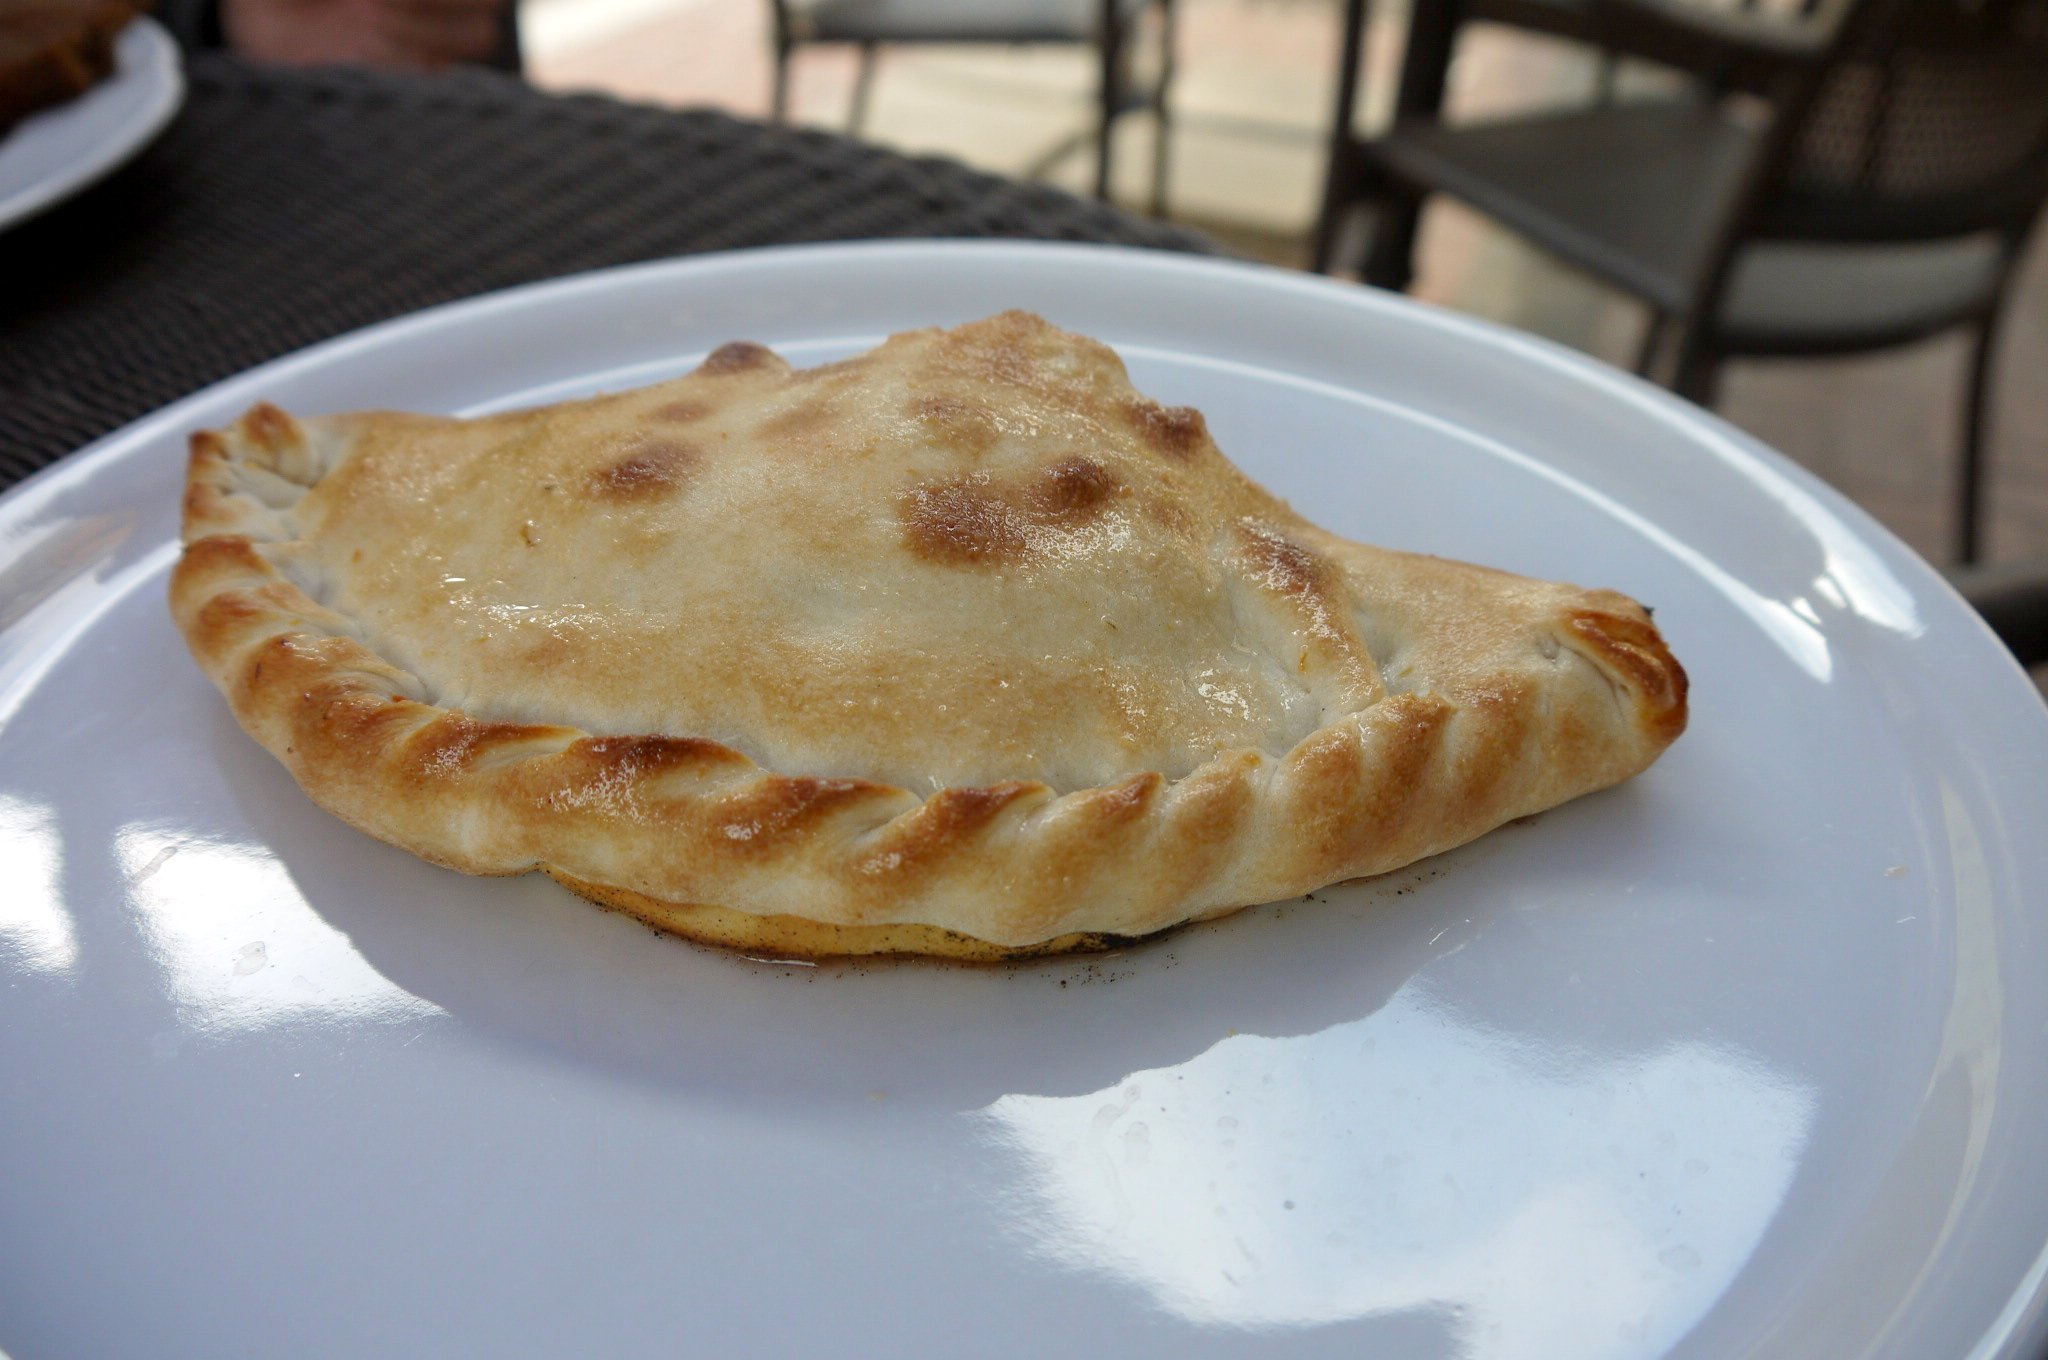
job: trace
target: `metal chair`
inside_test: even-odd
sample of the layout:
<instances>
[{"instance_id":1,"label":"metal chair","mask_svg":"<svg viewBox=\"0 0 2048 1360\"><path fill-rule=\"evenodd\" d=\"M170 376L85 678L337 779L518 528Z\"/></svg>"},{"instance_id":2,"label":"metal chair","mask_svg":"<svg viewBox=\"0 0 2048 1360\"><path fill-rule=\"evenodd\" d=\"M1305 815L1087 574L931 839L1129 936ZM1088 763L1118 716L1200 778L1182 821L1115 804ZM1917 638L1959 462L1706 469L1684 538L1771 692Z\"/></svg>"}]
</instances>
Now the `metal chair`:
<instances>
[{"instance_id":1,"label":"metal chair","mask_svg":"<svg viewBox=\"0 0 2048 1360\"><path fill-rule=\"evenodd\" d=\"M1407 286L1418 215L1428 193L1447 193L1649 306L1651 321L1637 366L1702 404L1712 402L1720 363L1731 357L1839 355L1901 344L1961 326L1974 332L1963 429L1956 556L1967 563L1978 556L1987 380L2002 300L2018 253L2048 194L2048 0L1852 0L1804 24L1662 0L1418 0L1391 129L1361 142L1341 123L1334 137L1315 267L1333 268L1349 214L1370 206L1377 222L1360 271L1370 284ZM1699 79L1684 97L1553 112L1480 125L1452 126L1441 117L1446 70L1461 25L1479 19L1516 24L1673 67Z\"/></svg>"},{"instance_id":2,"label":"metal chair","mask_svg":"<svg viewBox=\"0 0 2048 1360\"><path fill-rule=\"evenodd\" d=\"M882 45L923 44L1088 45L1098 52L1099 72L1095 195L1108 198L1113 128L1119 116L1138 109L1156 114L1151 212L1164 215L1169 128L1168 93L1174 71L1175 17L1173 0L884 0L773 0L775 67L772 107L777 122L787 120L790 60L798 45L835 43L857 45L860 57L847 130L857 133L864 122L871 93L877 50ZM1154 89L1142 92L1134 87L1131 68L1134 39L1147 10L1158 10L1161 30L1160 76ZM1046 160L1047 165L1074 148L1077 143L1064 143Z\"/></svg>"}]
</instances>

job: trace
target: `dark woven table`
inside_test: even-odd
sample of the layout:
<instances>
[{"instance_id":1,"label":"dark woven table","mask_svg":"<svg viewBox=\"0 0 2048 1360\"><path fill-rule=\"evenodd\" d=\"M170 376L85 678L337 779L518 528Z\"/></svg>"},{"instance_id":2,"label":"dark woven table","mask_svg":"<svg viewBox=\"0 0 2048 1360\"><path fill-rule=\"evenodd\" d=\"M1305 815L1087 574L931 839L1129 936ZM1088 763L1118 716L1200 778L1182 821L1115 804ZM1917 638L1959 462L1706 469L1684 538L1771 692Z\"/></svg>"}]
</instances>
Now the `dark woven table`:
<instances>
[{"instance_id":1,"label":"dark woven table","mask_svg":"<svg viewBox=\"0 0 2048 1360\"><path fill-rule=\"evenodd\" d=\"M824 134L766 127L706 111L668 112L595 97L550 97L489 71L415 77L349 71L289 72L203 55L189 65L189 101L159 143L91 192L0 235L0 487L204 385L315 341L425 306L533 280L649 258L775 243L904 236L996 236L1070 239L1201 250L1195 235L1050 189L996 179L945 161L912 159Z\"/></svg>"}]
</instances>

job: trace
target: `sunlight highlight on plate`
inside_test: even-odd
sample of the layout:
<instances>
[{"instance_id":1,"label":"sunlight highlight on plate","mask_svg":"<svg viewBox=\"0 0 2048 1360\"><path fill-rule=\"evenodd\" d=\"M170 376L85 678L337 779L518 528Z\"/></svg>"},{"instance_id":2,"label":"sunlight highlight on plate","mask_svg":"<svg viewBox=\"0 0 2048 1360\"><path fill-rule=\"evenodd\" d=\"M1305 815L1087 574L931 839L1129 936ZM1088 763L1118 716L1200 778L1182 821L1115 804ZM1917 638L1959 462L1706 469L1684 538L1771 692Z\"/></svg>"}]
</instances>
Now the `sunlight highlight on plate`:
<instances>
[{"instance_id":1,"label":"sunlight highlight on plate","mask_svg":"<svg viewBox=\"0 0 2048 1360\"><path fill-rule=\"evenodd\" d=\"M1813 1114L1810 1096L1795 1082L1729 1050L1687 1041L1642 1054L1562 1055L1471 1023L1411 986L1376 1014L1294 1039L1234 1035L1180 1066L1137 1073L1112 1088L1078 1097L1006 1096L975 1116L1020 1165L1018 1203L1007 1216L1040 1255L1142 1286L1161 1306L1190 1321L1253 1328L1314 1326L1374 1315L1423 1312L1447 1321L1465 1356L1506 1359L1658 1353L1690 1329L1749 1256L1787 1190Z\"/></svg>"},{"instance_id":2,"label":"sunlight highlight on plate","mask_svg":"<svg viewBox=\"0 0 2048 1360\"><path fill-rule=\"evenodd\" d=\"M442 1010L393 984L364 960L351 941L310 908L284 865L262 848L199 838L141 821L122 828L115 845L132 905L140 919L170 995L189 1027L207 1033L243 1031L309 1019L330 1018L354 1023L414 1021Z\"/></svg>"},{"instance_id":3,"label":"sunlight highlight on plate","mask_svg":"<svg viewBox=\"0 0 2048 1360\"><path fill-rule=\"evenodd\" d=\"M78 954L75 926L63 903L61 888L63 861L61 841L52 812L44 805L0 794L0 864L5 866L7 888L0 895L0 954L32 972L67 973L75 966Z\"/></svg>"}]
</instances>

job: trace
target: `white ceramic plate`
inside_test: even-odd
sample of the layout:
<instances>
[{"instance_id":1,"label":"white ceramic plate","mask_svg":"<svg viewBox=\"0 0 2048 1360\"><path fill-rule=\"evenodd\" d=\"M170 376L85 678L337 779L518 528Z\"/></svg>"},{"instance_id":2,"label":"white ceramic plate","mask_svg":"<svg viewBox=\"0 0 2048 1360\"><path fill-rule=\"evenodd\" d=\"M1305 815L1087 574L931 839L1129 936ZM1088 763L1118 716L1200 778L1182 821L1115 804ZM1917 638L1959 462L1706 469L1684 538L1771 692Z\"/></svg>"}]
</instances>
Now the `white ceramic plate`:
<instances>
[{"instance_id":1,"label":"white ceramic plate","mask_svg":"<svg viewBox=\"0 0 2048 1360\"><path fill-rule=\"evenodd\" d=\"M156 137L184 101L184 83L177 45L165 30L146 17L130 23L116 39L116 73L75 99L29 117L0 139L0 230L84 189L131 158Z\"/></svg>"},{"instance_id":2,"label":"white ceramic plate","mask_svg":"<svg viewBox=\"0 0 2048 1360\"><path fill-rule=\"evenodd\" d=\"M1549 346L1362 290L1225 263L1081 247L918 243L793 249L663 263L519 290L380 326L254 371L124 430L0 503L0 1340L17 1360L228 1355L1713 1357L2031 1355L2048 1239L2048 837L2048 714L2017 668L1937 577L1867 518L1775 455L1659 392ZM185 435L265 397L305 412L373 405L474 412L661 378L736 336L820 362L912 325L955 322L1018 305L1118 345L1143 390L1205 409L1220 444L1250 472L1348 535L1631 591L1650 602L1696 682L1691 732L1647 775L1390 879L1240 915L1116 957L1004 969L770 967L696 949L592 909L543 880L468 880L366 839L315 808L237 726L185 655L163 607Z\"/></svg>"}]
</instances>

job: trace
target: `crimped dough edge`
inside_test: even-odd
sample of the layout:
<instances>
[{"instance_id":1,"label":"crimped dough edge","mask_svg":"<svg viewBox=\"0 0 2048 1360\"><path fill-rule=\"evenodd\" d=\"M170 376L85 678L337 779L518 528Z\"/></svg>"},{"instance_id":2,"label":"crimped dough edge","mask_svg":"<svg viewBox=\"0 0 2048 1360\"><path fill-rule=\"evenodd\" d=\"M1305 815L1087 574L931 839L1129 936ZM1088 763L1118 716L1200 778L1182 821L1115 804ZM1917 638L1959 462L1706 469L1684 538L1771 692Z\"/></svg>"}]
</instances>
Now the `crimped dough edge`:
<instances>
[{"instance_id":1,"label":"crimped dough edge","mask_svg":"<svg viewBox=\"0 0 2048 1360\"><path fill-rule=\"evenodd\" d=\"M1651 763L1685 726L1686 677L1642 607L1615 592L1587 591L1554 621L1554 637L1585 659L1599 682L1543 693L1514 677L1481 676L1472 702L1406 690L1326 724L1280 756L1248 749L1222 752L1177 781L1149 772L1064 794L1027 780L947 789L925 798L882 782L773 772L718 742L680 734L593 734L569 726L500 722L426 702L423 682L364 644L354 626L303 591L262 550L280 531L262 480L317 481L323 428L259 405L228 431L194 435L185 506L186 550L171 579L172 609L193 653L251 736L277 756L316 802L362 831L470 874L546 872L576 892L668 931L746 952L813 956L904 952L990 960L1116 945L1193 920L1394 869L1474 839L1499 825L1628 778ZM1317 547L1341 557L1344 541L1317 532Z\"/></svg>"}]
</instances>

